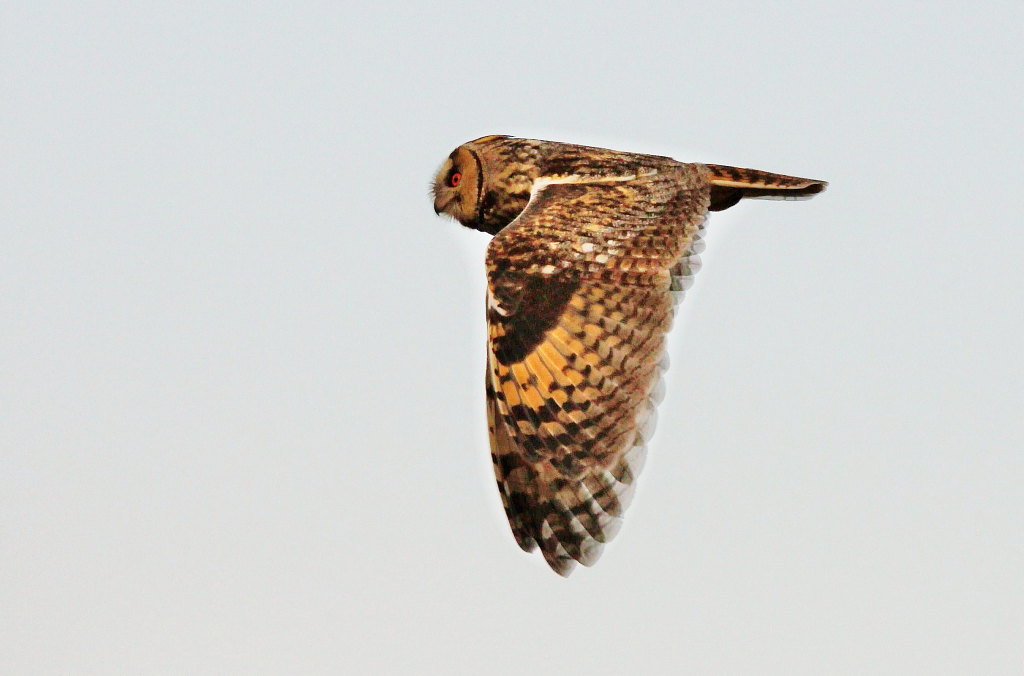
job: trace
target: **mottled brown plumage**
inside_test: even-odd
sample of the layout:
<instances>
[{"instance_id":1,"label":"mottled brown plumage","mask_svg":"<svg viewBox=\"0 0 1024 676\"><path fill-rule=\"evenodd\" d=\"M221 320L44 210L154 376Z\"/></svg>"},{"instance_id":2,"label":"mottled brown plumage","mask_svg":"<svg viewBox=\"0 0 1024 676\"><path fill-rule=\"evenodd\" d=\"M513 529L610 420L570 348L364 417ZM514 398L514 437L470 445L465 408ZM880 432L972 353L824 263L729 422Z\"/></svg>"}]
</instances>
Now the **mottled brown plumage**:
<instances>
[{"instance_id":1,"label":"mottled brown plumage","mask_svg":"<svg viewBox=\"0 0 1024 676\"><path fill-rule=\"evenodd\" d=\"M434 183L435 211L453 216L464 225L494 235L487 252L488 300L487 405L493 463L503 504L517 543L527 552L539 546L551 569L568 576L577 562L590 566L617 530L635 484L652 430L665 365L664 344L675 306L698 268L703 226L708 211L726 209L745 197L799 199L824 190L824 182L725 166L678 162L670 158L504 136L488 136L456 148L441 168Z\"/></svg>"}]
</instances>

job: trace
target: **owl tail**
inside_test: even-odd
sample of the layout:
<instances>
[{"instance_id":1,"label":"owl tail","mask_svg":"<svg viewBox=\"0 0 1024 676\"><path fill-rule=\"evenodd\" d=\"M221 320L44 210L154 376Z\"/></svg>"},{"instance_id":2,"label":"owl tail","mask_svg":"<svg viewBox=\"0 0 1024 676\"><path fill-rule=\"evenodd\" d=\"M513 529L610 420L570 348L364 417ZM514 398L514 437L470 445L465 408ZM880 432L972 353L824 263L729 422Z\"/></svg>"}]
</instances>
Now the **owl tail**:
<instances>
[{"instance_id":1,"label":"owl tail","mask_svg":"<svg viewBox=\"0 0 1024 676\"><path fill-rule=\"evenodd\" d=\"M713 211L720 211L735 205L743 198L766 199L797 200L809 199L826 188L827 182L772 173L751 169L709 164L711 189L711 199L709 209Z\"/></svg>"}]
</instances>

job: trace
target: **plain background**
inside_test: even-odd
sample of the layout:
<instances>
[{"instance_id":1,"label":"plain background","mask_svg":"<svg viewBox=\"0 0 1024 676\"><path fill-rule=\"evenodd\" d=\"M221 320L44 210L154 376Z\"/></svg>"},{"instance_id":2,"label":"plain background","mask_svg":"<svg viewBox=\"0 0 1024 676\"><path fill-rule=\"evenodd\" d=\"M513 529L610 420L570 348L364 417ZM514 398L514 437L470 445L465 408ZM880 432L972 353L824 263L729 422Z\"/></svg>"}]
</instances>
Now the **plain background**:
<instances>
[{"instance_id":1,"label":"plain background","mask_svg":"<svg viewBox=\"0 0 1024 676\"><path fill-rule=\"evenodd\" d=\"M1024 292L1021 287L1024 7L1019 2L564 4L7 2L0 9L0 670L6 673L387 673L1020 674L1024 668ZM455 145L490 132L549 138L828 179L830 190L809 203L750 202L712 218L703 269L683 306L671 338L672 367L649 460L624 528L598 565L562 580L515 546L503 517L489 464L483 406L485 237L433 216L427 190L434 171Z\"/></svg>"}]
</instances>

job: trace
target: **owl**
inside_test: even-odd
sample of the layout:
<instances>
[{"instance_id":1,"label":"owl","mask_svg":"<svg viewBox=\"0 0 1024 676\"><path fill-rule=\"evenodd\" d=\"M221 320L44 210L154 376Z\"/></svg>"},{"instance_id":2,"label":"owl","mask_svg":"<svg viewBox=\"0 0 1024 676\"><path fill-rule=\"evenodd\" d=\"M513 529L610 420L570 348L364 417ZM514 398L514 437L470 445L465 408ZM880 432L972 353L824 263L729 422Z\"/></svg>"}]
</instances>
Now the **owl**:
<instances>
[{"instance_id":1,"label":"owl","mask_svg":"<svg viewBox=\"0 0 1024 676\"><path fill-rule=\"evenodd\" d=\"M617 531L633 491L655 423L655 408L662 396L661 377L666 369L665 342L675 308L699 268L706 214L728 208L745 198L807 199L827 187L822 181L718 165L677 162L672 158L492 134L457 147L443 163L433 183L434 212L451 216L464 226L493 235L486 252L488 346L485 384L491 455L501 500L517 544L527 552L539 548L549 567L567 577L577 564L592 565Z\"/></svg>"}]
</instances>

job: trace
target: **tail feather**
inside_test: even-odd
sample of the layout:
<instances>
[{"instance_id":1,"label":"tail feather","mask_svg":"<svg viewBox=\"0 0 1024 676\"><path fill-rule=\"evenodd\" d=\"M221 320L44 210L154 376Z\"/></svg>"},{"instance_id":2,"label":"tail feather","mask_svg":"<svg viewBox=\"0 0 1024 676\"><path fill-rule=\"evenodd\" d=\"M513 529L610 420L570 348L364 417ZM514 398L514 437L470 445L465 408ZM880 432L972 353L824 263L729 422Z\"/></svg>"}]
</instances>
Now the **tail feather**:
<instances>
[{"instance_id":1,"label":"tail feather","mask_svg":"<svg viewBox=\"0 0 1024 676\"><path fill-rule=\"evenodd\" d=\"M719 211L729 208L745 198L794 200L807 199L824 190L828 184L824 181L790 176L751 169L709 164L711 191L710 211Z\"/></svg>"}]
</instances>

